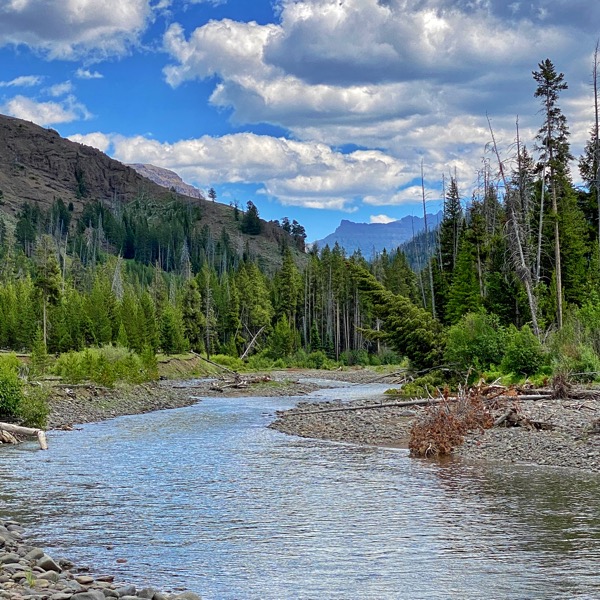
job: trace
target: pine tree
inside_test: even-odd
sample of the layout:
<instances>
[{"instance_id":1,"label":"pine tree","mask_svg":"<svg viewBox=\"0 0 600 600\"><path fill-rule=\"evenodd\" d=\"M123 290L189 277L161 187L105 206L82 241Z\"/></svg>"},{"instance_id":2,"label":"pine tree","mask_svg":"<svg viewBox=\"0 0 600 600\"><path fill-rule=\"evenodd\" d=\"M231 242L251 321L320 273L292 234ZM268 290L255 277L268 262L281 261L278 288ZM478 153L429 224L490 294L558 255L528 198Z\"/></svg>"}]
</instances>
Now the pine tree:
<instances>
[{"instance_id":1,"label":"pine tree","mask_svg":"<svg viewBox=\"0 0 600 600\"><path fill-rule=\"evenodd\" d=\"M559 329L563 327L563 293L561 251L561 242L559 218L559 196L565 182L569 180L569 168L568 163L572 158L570 152L568 139L569 133L566 119L558 104L560 92L566 90L568 86L564 80L564 74L557 72L551 60L547 59L538 64L539 70L532 73L537 86L534 96L542 100L545 118L537 136L539 143L537 148L540 152L540 159L544 168L549 168L549 181L552 204L551 218L554 226L554 267L557 295L557 320Z\"/></svg>"}]
</instances>

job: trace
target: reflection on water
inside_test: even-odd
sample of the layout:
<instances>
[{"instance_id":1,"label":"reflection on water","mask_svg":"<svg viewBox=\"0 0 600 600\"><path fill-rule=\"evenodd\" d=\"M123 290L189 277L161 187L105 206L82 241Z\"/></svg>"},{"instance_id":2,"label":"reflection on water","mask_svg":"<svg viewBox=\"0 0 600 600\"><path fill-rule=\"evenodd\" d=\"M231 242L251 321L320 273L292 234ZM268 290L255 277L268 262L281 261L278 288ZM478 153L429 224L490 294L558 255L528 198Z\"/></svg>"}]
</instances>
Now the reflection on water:
<instances>
[{"instance_id":1,"label":"reflection on water","mask_svg":"<svg viewBox=\"0 0 600 600\"><path fill-rule=\"evenodd\" d=\"M27 522L39 542L78 562L91 565L95 571L114 571L124 580L165 589L186 588L200 592L205 599L457 599L596 598L600 590L597 566L600 555L600 478L592 475L526 467L504 467L449 461L442 464L409 459L405 450L364 447L289 437L265 428L273 411L291 405L291 400L270 398L236 399L214 398L188 408L129 417L83 427L81 431L51 433L49 453L38 452L34 443L0 451L1 513ZM322 391L319 397L347 399L348 388ZM116 564L117 558L127 558L127 565Z\"/></svg>"}]
</instances>

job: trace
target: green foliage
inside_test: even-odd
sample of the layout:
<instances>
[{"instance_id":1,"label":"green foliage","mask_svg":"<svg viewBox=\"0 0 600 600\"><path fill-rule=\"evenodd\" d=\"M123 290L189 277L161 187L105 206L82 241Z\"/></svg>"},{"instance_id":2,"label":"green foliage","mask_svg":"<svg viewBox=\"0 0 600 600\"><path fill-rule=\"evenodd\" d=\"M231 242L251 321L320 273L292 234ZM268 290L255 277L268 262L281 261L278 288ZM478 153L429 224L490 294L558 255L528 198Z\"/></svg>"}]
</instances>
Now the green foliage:
<instances>
[{"instance_id":1,"label":"green foliage","mask_svg":"<svg viewBox=\"0 0 600 600\"><path fill-rule=\"evenodd\" d=\"M268 353L270 357L274 359L281 358L285 359L290 356L299 345L298 334L290 327L287 317L282 317L277 322L269 338L269 346Z\"/></svg>"},{"instance_id":2,"label":"green foliage","mask_svg":"<svg viewBox=\"0 0 600 600\"><path fill-rule=\"evenodd\" d=\"M240 228L243 233L251 235L257 235L261 233L262 229L262 224L259 217L259 213L257 208L252 201L248 201L247 205L247 209L242 218Z\"/></svg>"},{"instance_id":3,"label":"green foliage","mask_svg":"<svg viewBox=\"0 0 600 600\"><path fill-rule=\"evenodd\" d=\"M30 364L29 379L42 376L47 372L49 359L44 340L42 331L38 328L32 347Z\"/></svg>"},{"instance_id":4,"label":"green foliage","mask_svg":"<svg viewBox=\"0 0 600 600\"><path fill-rule=\"evenodd\" d=\"M44 429L46 426L49 413L48 398L51 392L46 388L37 385L26 388L18 410L18 416L25 426Z\"/></svg>"},{"instance_id":5,"label":"green foliage","mask_svg":"<svg viewBox=\"0 0 600 600\"><path fill-rule=\"evenodd\" d=\"M106 346L101 348L87 349L81 352L71 352L62 355L58 358L54 367L55 374L60 376L68 383L76 384L85 381L91 381L111 388L118 381L137 383L157 379L158 373L156 358L152 350L146 347L141 356L124 348L118 347Z\"/></svg>"},{"instance_id":6,"label":"green foliage","mask_svg":"<svg viewBox=\"0 0 600 600\"><path fill-rule=\"evenodd\" d=\"M467 313L457 324L450 327L447 333L447 342L444 356L446 361L451 364L459 370L464 371L473 368L480 372L487 370L493 364L498 364L504 355L506 336L505 330L500 326L498 317L494 315L489 315L483 312Z\"/></svg>"},{"instance_id":7,"label":"green foliage","mask_svg":"<svg viewBox=\"0 0 600 600\"><path fill-rule=\"evenodd\" d=\"M528 325L525 325L519 330L512 325L508 330L506 336L506 344L505 353L501 363L501 369L506 373L523 374L528 375L537 373L544 363L546 357L541 344Z\"/></svg>"},{"instance_id":8,"label":"green foliage","mask_svg":"<svg viewBox=\"0 0 600 600\"><path fill-rule=\"evenodd\" d=\"M340 354L340 361L342 365L349 366L365 366L370 364L369 356L366 350L362 349L355 350L349 350L345 351Z\"/></svg>"},{"instance_id":9,"label":"green foliage","mask_svg":"<svg viewBox=\"0 0 600 600\"><path fill-rule=\"evenodd\" d=\"M239 358L228 355L220 354L215 355L211 356L211 360L216 363L225 367L233 371L239 372L244 370L245 366L244 362Z\"/></svg>"},{"instance_id":10,"label":"green foliage","mask_svg":"<svg viewBox=\"0 0 600 600\"><path fill-rule=\"evenodd\" d=\"M439 364L445 342L441 324L433 318L429 312L416 306L408 299L402 296L394 295L377 282L375 278L361 266L348 261L347 265L355 278L358 288L366 295L373 306L375 315L383 321L382 332L370 331L369 334L373 339L382 338L400 354L408 357L415 369L427 368Z\"/></svg>"},{"instance_id":11,"label":"green foliage","mask_svg":"<svg viewBox=\"0 0 600 600\"><path fill-rule=\"evenodd\" d=\"M18 375L19 363L15 355L8 355L0 357L0 418L13 418L17 417L24 397L23 392L23 383Z\"/></svg>"},{"instance_id":12,"label":"green foliage","mask_svg":"<svg viewBox=\"0 0 600 600\"><path fill-rule=\"evenodd\" d=\"M399 392L402 397L409 398L424 398L437 395L437 390L443 388L446 383L444 375L441 371L432 371L424 375L416 378L402 385Z\"/></svg>"}]
</instances>

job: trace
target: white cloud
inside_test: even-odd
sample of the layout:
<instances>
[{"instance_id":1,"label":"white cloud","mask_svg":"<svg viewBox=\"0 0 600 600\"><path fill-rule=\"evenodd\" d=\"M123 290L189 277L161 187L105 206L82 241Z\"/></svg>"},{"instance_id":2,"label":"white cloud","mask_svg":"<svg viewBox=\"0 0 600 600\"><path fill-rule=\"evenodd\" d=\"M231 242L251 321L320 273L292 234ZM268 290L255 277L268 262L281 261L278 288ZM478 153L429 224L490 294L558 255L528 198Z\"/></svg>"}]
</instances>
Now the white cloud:
<instances>
[{"instance_id":1,"label":"white cloud","mask_svg":"<svg viewBox=\"0 0 600 600\"><path fill-rule=\"evenodd\" d=\"M26 76L20 76L9 81L0 81L0 87L31 87L39 85L42 81L43 77L39 76L30 75Z\"/></svg>"},{"instance_id":2,"label":"white cloud","mask_svg":"<svg viewBox=\"0 0 600 600\"><path fill-rule=\"evenodd\" d=\"M261 186L264 194L278 199L282 204L321 208L332 208L351 211L355 201L369 194L376 185L381 195L393 196L398 188L407 184L410 179L402 163L379 151L358 151L346 154L332 150L329 146L311 142L302 142L247 133L234 134L216 138L208 136L169 144L139 136L131 138L97 133L71 137L75 141L95 146L105 151L109 149L115 158L125 163L149 163L176 171L184 180L202 187L222 183L253 183Z\"/></svg>"},{"instance_id":3,"label":"white cloud","mask_svg":"<svg viewBox=\"0 0 600 600\"><path fill-rule=\"evenodd\" d=\"M53 85L46 90L48 94L54 97L59 97L64 95L69 94L73 91L73 85L70 81L66 81L61 83Z\"/></svg>"},{"instance_id":4,"label":"white cloud","mask_svg":"<svg viewBox=\"0 0 600 600\"><path fill-rule=\"evenodd\" d=\"M30 121L42 126L70 122L82 119L87 119L92 116L83 105L77 102L75 98L71 96L60 102L38 102L33 99L18 95L5 102L0 108L2 113L18 118Z\"/></svg>"},{"instance_id":5,"label":"white cloud","mask_svg":"<svg viewBox=\"0 0 600 600\"><path fill-rule=\"evenodd\" d=\"M78 68L75 73L75 77L82 79L101 79L104 77L100 72L82 68Z\"/></svg>"},{"instance_id":6,"label":"white cloud","mask_svg":"<svg viewBox=\"0 0 600 600\"><path fill-rule=\"evenodd\" d=\"M106 153L110 151L112 144L110 136L102 133L98 132L84 135L80 134L69 136L69 140L79 143L90 146Z\"/></svg>"},{"instance_id":7,"label":"white cloud","mask_svg":"<svg viewBox=\"0 0 600 600\"><path fill-rule=\"evenodd\" d=\"M385 224L395 221L397 219L384 214L380 214L378 215L371 215L370 218L370 223L374 223Z\"/></svg>"},{"instance_id":8,"label":"white cloud","mask_svg":"<svg viewBox=\"0 0 600 600\"><path fill-rule=\"evenodd\" d=\"M531 145L540 120L530 73L545 56L559 55L564 63L556 66L590 80L581 65L581 48L586 39L592 51L596 35L587 22L566 10L563 0L537 0L508 7L500 0L473 2L462 0L280 0L280 23L262 25L229 20L211 21L187 34L176 22L167 31L162 42L173 60L164 70L167 82L174 87L190 80L212 78L216 80L210 100L215 107L229 109L235 123L270 123L284 128L296 139L340 146L349 143L368 148L378 148L400 163L407 180L418 178L422 158L432 180L454 170L467 186L476 180L490 135L485 114L493 116L496 135L508 147L515 138L515 118L519 115L522 137ZM600 4L575 1L587 18L600 20ZM567 113L575 105L564 104L569 121L577 115ZM546 7L546 16L540 18L539 7ZM576 154L581 140L574 137ZM572 129L581 127L581 121L575 120Z\"/></svg>"},{"instance_id":9,"label":"white cloud","mask_svg":"<svg viewBox=\"0 0 600 600\"><path fill-rule=\"evenodd\" d=\"M45 53L51 58L72 59L85 55L102 57L124 54L132 44L137 44L140 35L146 28L153 14L148 0L104 0L100 3L96 0L11 0L2 3L0 25L0 45L25 45Z\"/></svg>"}]
</instances>

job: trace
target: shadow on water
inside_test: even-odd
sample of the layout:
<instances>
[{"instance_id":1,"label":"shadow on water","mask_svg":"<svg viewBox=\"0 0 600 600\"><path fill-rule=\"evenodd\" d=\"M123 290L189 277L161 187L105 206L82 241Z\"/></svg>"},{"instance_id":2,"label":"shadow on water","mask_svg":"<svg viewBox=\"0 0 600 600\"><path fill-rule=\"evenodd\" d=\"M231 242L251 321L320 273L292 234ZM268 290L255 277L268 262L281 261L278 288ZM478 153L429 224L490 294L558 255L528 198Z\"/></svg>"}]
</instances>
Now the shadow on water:
<instances>
[{"instance_id":1,"label":"shadow on water","mask_svg":"<svg viewBox=\"0 0 600 600\"><path fill-rule=\"evenodd\" d=\"M32 443L0 452L1 511L28 524L39 542L98 571L115 571L122 579L169 589L181 587L196 590L206 599L362 598L369 599L594 598L600 588L599 477L565 471L450 461L439 463L409 459L405 450L356 446L287 436L265 428L275 410L291 406L292 400L278 398L205 399L194 407L123 418L83 427L81 431L51 433L49 453L38 452ZM319 398L335 400L353 388L322 389ZM125 565L115 563L118 557L128 559Z\"/></svg>"}]
</instances>

